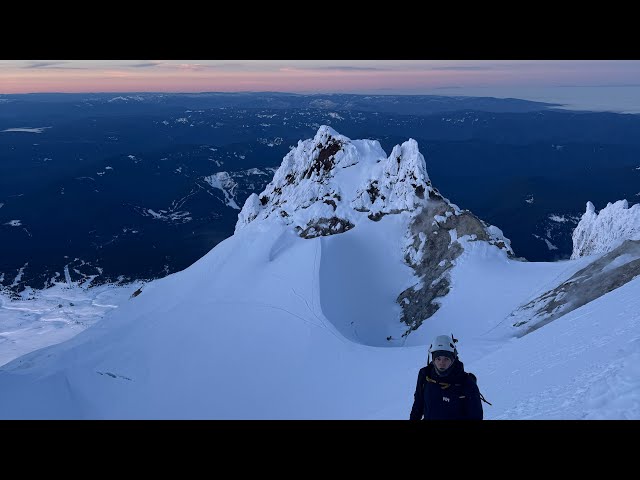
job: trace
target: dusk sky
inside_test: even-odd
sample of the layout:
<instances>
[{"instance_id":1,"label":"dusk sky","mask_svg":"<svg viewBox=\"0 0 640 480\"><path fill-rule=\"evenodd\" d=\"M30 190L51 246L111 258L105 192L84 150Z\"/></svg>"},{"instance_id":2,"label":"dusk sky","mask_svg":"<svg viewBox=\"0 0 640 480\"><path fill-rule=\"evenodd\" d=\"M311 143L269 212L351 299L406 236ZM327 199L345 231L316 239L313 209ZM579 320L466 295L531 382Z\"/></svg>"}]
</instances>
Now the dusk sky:
<instances>
[{"instance_id":1,"label":"dusk sky","mask_svg":"<svg viewBox=\"0 0 640 480\"><path fill-rule=\"evenodd\" d=\"M300 93L430 94L442 89L522 87L530 88L553 87L640 86L640 61L596 60L551 60L547 61L489 60L451 60L167 60L0 60L0 94L43 92L131 92L274 91Z\"/></svg>"},{"instance_id":2,"label":"dusk sky","mask_svg":"<svg viewBox=\"0 0 640 480\"><path fill-rule=\"evenodd\" d=\"M431 95L515 98L553 103L571 109L640 113L640 60L240 60L0 60L0 94L49 92L82 93L115 92L279 92L313 94L343 93L385 95Z\"/></svg>"}]
</instances>

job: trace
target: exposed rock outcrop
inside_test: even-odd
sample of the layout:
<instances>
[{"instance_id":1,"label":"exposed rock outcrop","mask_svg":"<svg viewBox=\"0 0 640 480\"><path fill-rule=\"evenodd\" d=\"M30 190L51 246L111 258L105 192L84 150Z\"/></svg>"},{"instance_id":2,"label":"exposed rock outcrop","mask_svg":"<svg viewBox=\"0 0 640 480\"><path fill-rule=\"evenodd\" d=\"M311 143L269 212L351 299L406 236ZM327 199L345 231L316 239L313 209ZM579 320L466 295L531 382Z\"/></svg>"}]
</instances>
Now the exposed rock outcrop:
<instances>
[{"instance_id":1,"label":"exposed rock outcrop","mask_svg":"<svg viewBox=\"0 0 640 480\"><path fill-rule=\"evenodd\" d=\"M388 158L378 142L373 140L351 140L327 126L321 126L313 139L302 141L285 156L272 181L260 195L253 195L249 197L239 215L236 230L257 219L276 218L295 229L302 237L311 238L316 236L343 233L362 221L377 221L386 215L407 211L412 212L424 205L432 188L426 170L424 158L419 152L417 143L412 139L394 147Z\"/></svg>"},{"instance_id":2,"label":"exposed rock outcrop","mask_svg":"<svg viewBox=\"0 0 640 480\"><path fill-rule=\"evenodd\" d=\"M440 307L438 300L450 292L450 270L464 249L457 238L466 237L472 241L485 241L507 251L508 255L513 256L509 241L504 237L499 229L488 225L468 211L462 211L434 190L430 196L430 200L412 222L405 238L405 262L412 267L420 281L400 294L397 299L402 308L401 321L410 326L403 336L420 327L423 322L434 314Z\"/></svg>"},{"instance_id":3,"label":"exposed rock outcrop","mask_svg":"<svg viewBox=\"0 0 640 480\"><path fill-rule=\"evenodd\" d=\"M553 289L537 297L510 314L508 320L514 327L518 328L517 336L523 336L623 285L640 275L640 240L627 240L610 252L596 259L586 267L575 273L572 277Z\"/></svg>"}]
</instances>

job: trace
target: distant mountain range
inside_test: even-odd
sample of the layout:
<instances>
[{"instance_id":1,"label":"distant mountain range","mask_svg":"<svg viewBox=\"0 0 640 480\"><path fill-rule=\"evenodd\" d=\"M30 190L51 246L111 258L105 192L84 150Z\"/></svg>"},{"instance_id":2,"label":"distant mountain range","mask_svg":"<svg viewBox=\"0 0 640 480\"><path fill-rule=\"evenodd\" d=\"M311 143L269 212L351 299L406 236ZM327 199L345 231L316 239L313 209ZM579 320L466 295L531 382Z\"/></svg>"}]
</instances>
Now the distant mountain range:
<instances>
[{"instance_id":1,"label":"distant mountain range","mask_svg":"<svg viewBox=\"0 0 640 480\"><path fill-rule=\"evenodd\" d=\"M248 93L221 93L215 92L171 94L142 92L117 94L111 93L79 94L43 93L0 96L0 100L11 104L16 113L23 108L28 112L32 112L34 105L38 105L39 112L54 111L61 105L65 106L73 102L79 111L85 108L94 108L103 111L129 107L138 111L152 111L157 108L168 107L201 109L222 108L275 109L281 110L300 109L321 109L386 113L409 115L423 115L464 110L474 110L492 112L519 112L540 111L559 105L518 99L500 99L489 97L480 97L421 95L412 96L392 95L313 94L307 95L272 92Z\"/></svg>"},{"instance_id":2,"label":"distant mountain range","mask_svg":"<svg viewBox=\"0 0 640 480\"><path fill-rule=\"evenodd\" d=\"M450 197L505 233L516 256L534 261L567 258L571 255L571 234L590 200L600 209L613 198L636 202L640 193L640 118L634 115L575 112L553 109L552 105L513 99L423 96L302 95L272 93L132 94L41 94L0 96L0 231L3 255L0 259L0 285L17 293L26 287L41 288L69 273L72 281L117 282L156 278L185 268L233 233L240 209L251 194L262 191L285 156L301 138L311 138L321 125L329 125L348 137L377 140L388 154L393 146L413 138L424 155L429 174L443 196Z\"/></svg>"}]
</instances>

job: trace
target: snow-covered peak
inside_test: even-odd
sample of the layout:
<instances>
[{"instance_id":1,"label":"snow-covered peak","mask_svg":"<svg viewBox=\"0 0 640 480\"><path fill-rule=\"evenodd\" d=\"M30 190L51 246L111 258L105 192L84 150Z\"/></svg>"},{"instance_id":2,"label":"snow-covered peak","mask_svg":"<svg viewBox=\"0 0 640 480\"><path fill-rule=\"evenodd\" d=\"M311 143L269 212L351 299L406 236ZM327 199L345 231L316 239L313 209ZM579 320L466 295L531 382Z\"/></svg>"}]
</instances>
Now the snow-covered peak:
<instances>
[{"instance_id":1,"label":"snow-covered peak","mask_svg":"<svg viewBox=\"0 0 640 480\"><path fill-rule=\"evenodd\" d=\"M270 228L276 222L305 239L341 234L357 227L356 231L363 229L373 236L375 229L368 228L386 216L396 217L404 224L396 241L404 263L413 269L416 278L395 299L402 309L401 321L409 327L402 336L418 329L424 320L432 316L439 308L441 300L450 292L450 273L469 242L485 242L496 247L507 255L513 255L510 243L499 228L487 224L470 212L462 210L445 198L432 186L427 173L425 160L414 138L394 147L388 157L376 140L352 140L323 125L312 139L302 141L285 156L272 181L260 195L252 195L246 201L236 224L236 235L253 222L266 222Z\"/></svg>"},{"instance_id":2,"label":"snow-covered peak","mask_svg":"<svg viewBox=\"0 0 640 480\"><path fill-rule=\"evenodd\" d=\"M320 143L325 145L329 143L333 139L340 140L346 142L351 141L346 137L341 135L331 127L327 125L321 125L313 139L313 142Z\"/></svg>"},{"instance_id":3,"label":"snow-covered peak","mask_svg":"<svg viewBox=\"0 0 640 480\"><path fill-rule=\"evenodd\" d=\"M592 202L587 202L585 212L572 234L573 248L571 259L597 254L610 252L627 240L640 240L640 204L635 204L630 209L627 200L620 200L614 203L610 203L597 214Z\"/></svg>"},{"instance_id":4,"label":"snow-covered peak","mask_svg":"<svg viewBox=\"0 0 640 480\"><path fill-rule=\"evenodd\" d=\"M310 237L344 232L365 221L378 221L383 215L415 210L424 204L433 190L426 169L425 159L419 151L417 141L410 139L394 148L388 157L377 140L352 140L340 134L330 127L325 125L320 127L313 138L302 141L285 156L272 181L259 196L254 194L247 199L238 219L236 232L254 220L274 219L294 227L301 236Z\"/></svg>"}]
</instances>

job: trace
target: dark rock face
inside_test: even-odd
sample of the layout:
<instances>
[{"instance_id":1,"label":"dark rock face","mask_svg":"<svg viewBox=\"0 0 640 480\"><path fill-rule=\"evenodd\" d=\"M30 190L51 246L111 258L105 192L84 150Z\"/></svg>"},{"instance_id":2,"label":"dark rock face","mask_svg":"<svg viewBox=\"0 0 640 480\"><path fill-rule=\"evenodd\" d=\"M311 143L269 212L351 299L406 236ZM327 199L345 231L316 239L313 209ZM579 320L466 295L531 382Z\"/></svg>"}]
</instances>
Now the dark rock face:
<instances>
[{"instance_id":1,"label":"dark rock face","mask_svg":"<svg viewBox=\"0 0 640 480\"><path fill-rule=\"evenodd\" d=\"M514 322L513 327L523 327L516 335L520 337L532 332L541 327L566 314L625 284L640 275L640 240L627 240L620 246L594 261L557 287L543 294L512 312L508 318Z\"/></svg>"},{"instance_id":2,"label":"dark rock face","mask_svg":"<svg viewBox=\"0 0 640 480\"><path fill-rule=\"evenodd\" d=\"M386 212L380 211L379 211L375 213L370 213L367 217L368 219L376 222L378 221L386 215L391 214L398 214L402 212L401 210L397 209L392 209Z\"/></svg>"},{"instance_id":3,"label":"dark rock face","mask_svg":"<svg viewBox=\"0 0 640 480\"><path fill-rule=\"evenodd\" d=\"M322 185L327 186L336 162L336 156L344 147L344 142L331 136L329 136L321 142L317 143L310 154L310 162L307 168L303 170L290 172L277 183L271 184L259 198L260 207L268 207L272 212L282 209L287 200L283 198L283 190L301 182L305 179L312 179ZM332 206L335 212L337 206L335 200L341 201L339 195L332 191L326 192L322 201ZM306 205L300 205L305 208L320 198L309 198ZM288 217L290 212L280 213L280 217ZM249 215L246 220L251 221L257 215Z\"/></svg>"},{"instance_id":4,"label":"dark rock face","mask_svg":"<svg viewBox=\"0 0 640 480\"><path fill-rule=\"evenodd\" d=\"M331 218L320 218L315 223L308 225L305 229L297 228L300 237L307 239L323 236L333 235L346 232L354 227L354 224L347 220L335 217Z\"/></svg>"},{"instance_id":5,"label":"dark rock face","mask_svg":"<svg viewBox=\"0 0 640 480\"><path fill-rule=\"evenodd\" d=\"M302 178L311 178L314 172L319 176L322 176L323 172L330 172L333 168L335 164L335 154L339 152L342 148L343 144L342 142L332 137L330 137L324 145L319 143L316 146L318 152L316 157L305 173L303 173Z\"/></svg>"}]
</instances>

